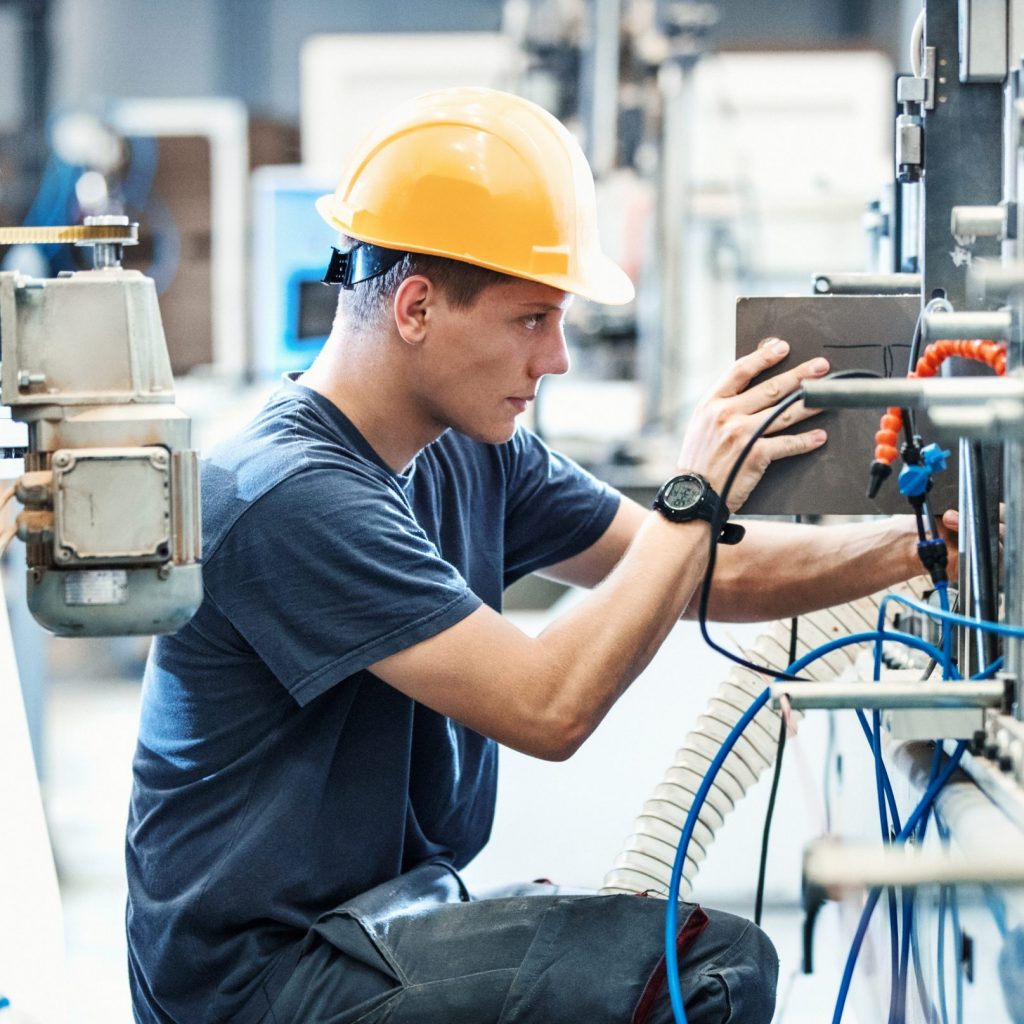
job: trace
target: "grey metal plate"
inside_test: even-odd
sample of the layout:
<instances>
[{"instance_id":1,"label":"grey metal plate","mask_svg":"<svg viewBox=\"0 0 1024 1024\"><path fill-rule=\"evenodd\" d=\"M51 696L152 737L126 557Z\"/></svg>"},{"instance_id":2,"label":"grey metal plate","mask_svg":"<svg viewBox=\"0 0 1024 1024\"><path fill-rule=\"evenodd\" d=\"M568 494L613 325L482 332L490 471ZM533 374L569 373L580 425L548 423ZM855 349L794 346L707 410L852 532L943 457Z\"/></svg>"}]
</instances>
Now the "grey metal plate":
<instances>
[{"instance_id":1,"label":"grey metal plate","mask_svg":"<svg viewBox=\"0 0 1024 1024\"><path fill-rule=\"evenodd\" d=\"M766 337L781 337L791 344L790 355L771 372L775 373L822 354L835 370L864 369L889 377L906 375L910 345L920 305L918 296L812 296L743 298L737 299L736 356L748 354ZM873 458L874 438L883 410L826 410L810 421L785 432L796 432L821 425L830 435L826 446L815 453L774 462L741 511L751 514L877 514L909 512L909 504L895 485L900 462L874 502L866 497L869 467ZM947 471L936 477L929 504L936 515L957 504L957 467L955 450ZM936 439L927 414L917 413L917 428L926 443Z\"/></svg>"}]
</instances>

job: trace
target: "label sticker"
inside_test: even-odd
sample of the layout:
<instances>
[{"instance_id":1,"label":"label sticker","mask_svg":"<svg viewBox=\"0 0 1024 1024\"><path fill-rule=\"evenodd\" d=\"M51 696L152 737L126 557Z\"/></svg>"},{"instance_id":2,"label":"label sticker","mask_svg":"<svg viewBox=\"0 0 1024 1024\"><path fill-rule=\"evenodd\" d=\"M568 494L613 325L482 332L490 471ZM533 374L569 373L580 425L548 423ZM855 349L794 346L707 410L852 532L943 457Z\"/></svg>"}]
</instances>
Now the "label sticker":
<instances>
[{"instance_id":1,"label":"label sticker","mask_svg":"<svg viewBox=\"0 0 1024 1024\"><path fill-rule=\"evenodd\" d=\"M128 582L126 570L92 570L70 572L66 573L64 579L64 593L65 603L69 606L96 605L123 605L128 603Z\"/></svg>"}]
</instances>

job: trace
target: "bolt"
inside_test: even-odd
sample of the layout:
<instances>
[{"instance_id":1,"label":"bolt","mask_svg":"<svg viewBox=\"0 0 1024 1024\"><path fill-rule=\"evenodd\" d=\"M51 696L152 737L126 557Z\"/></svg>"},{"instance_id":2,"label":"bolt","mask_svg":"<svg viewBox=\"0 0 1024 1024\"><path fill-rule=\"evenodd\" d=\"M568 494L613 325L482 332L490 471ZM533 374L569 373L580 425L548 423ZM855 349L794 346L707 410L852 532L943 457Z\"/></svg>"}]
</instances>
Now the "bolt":
<instances>
[{"instance_id":1,"label":"bolt","mask_svg":"<svg viewBox=\"0 0 1024 1024\"><path fill-rule=\"evenodd\" d=\"M53 457L53 464L58 467L65 467L69 465L71 461L71 457L66 453L59 453Z\"/></svg>"},{"instance_id":2,"label":"bolt","mask_svg":"<svg viewBox=\"0 0 1024 1024\"><path fill-rule=\"evenodd\" d=\"M56 551L56 557L60 560L67 560L71 558L73 553L69 547L63 546Z\"/></svg>"},{"instance_id":3,"label":"bolt","mask_svg":"<svg viewBox=\"0 0 1024 1024\"><path fill-rule=\"evenodd\" d=\"M162 580L166 580L171 576L172 567L170 563L166 563L158 568L158 577Z\"/></svg>"},{"instance_id":4,"label":"bolt","mask_svg":"<svg viewBox=\"0 0 1024 1024\"><path fill-rule=\"evenodd\" d=\"M17 383L20 391L29 390L32 386L45 384L47 378L45 374L39 373L33 373L27 370L23 370L18 373Z\"/></svg>"}]
</instances>

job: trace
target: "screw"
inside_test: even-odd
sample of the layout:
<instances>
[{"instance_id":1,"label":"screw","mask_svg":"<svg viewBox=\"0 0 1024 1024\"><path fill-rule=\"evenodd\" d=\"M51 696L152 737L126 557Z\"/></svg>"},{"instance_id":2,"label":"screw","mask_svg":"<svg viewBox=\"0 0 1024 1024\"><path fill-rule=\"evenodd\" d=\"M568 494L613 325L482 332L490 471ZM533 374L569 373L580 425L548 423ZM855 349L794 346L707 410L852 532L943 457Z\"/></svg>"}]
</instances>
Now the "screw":
<instances>
[{"instance_id":1,"label":"screw","mask_svg":"<svg viewBox=\"0 0 1024 1024\"><path fill-rule=\"evenodd\" d=\"M39 373L33 373L26 370L19 371L17 381L19 390L29 390L32 386L45 384L47 378L45 374Z\"/></svg>"},{"instance_id":2,"label":"screw","mask_svg":"<svg viewBox=\"0 0 1024 1024\"><path fill-rule=\"evenodd\" d=\"M162 580L166 580L171 576L172 567L170 563L162 565L158 568L158 577Z\"/></svg>"},{"instance_id":3,"label":"screw","mask_svg":"<svg viewBox=\"0 0 1024 1024\"><path fill-rule=\"evenodd\" d=\"M65 467L69 465L71 461L71 457L66 453L60 453L54 456L53 461L54 465L58 467Z\"/></svg>"}]
</instances>

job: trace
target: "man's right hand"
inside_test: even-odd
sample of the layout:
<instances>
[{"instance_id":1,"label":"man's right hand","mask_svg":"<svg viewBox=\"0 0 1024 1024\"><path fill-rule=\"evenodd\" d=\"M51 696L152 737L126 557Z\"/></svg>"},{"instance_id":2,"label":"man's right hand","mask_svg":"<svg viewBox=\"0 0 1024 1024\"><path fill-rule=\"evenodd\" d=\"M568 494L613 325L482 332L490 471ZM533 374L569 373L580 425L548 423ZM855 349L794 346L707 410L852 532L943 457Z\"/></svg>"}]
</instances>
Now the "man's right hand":
<instances>
[{"instance_id":1,"label":"man's right hand","mask_svg":"<svg viewBox=\"0 0 1024 1024\"><path fill-rule=\"evenodd\" d=\"M772 407L801 387L804 380L819 378L828 373L830 364L823 358L815 358L747 389L752 380L781 361L789 352L789 345L778 338L765 339L757 350L737 360L708 396L699 403L688 425L678 460L680 470L702 474L719 493L739 454ZM778 459L809 452L823 445L827 439L826 431L820 429L784 436L771 436L786 427L816 414L818 410L808 410L798 401L775 421L765 436L757 441L735 480L727 499L729 507L734 513L742 506L771 463Z\"/></svg>"}]
</instances>

